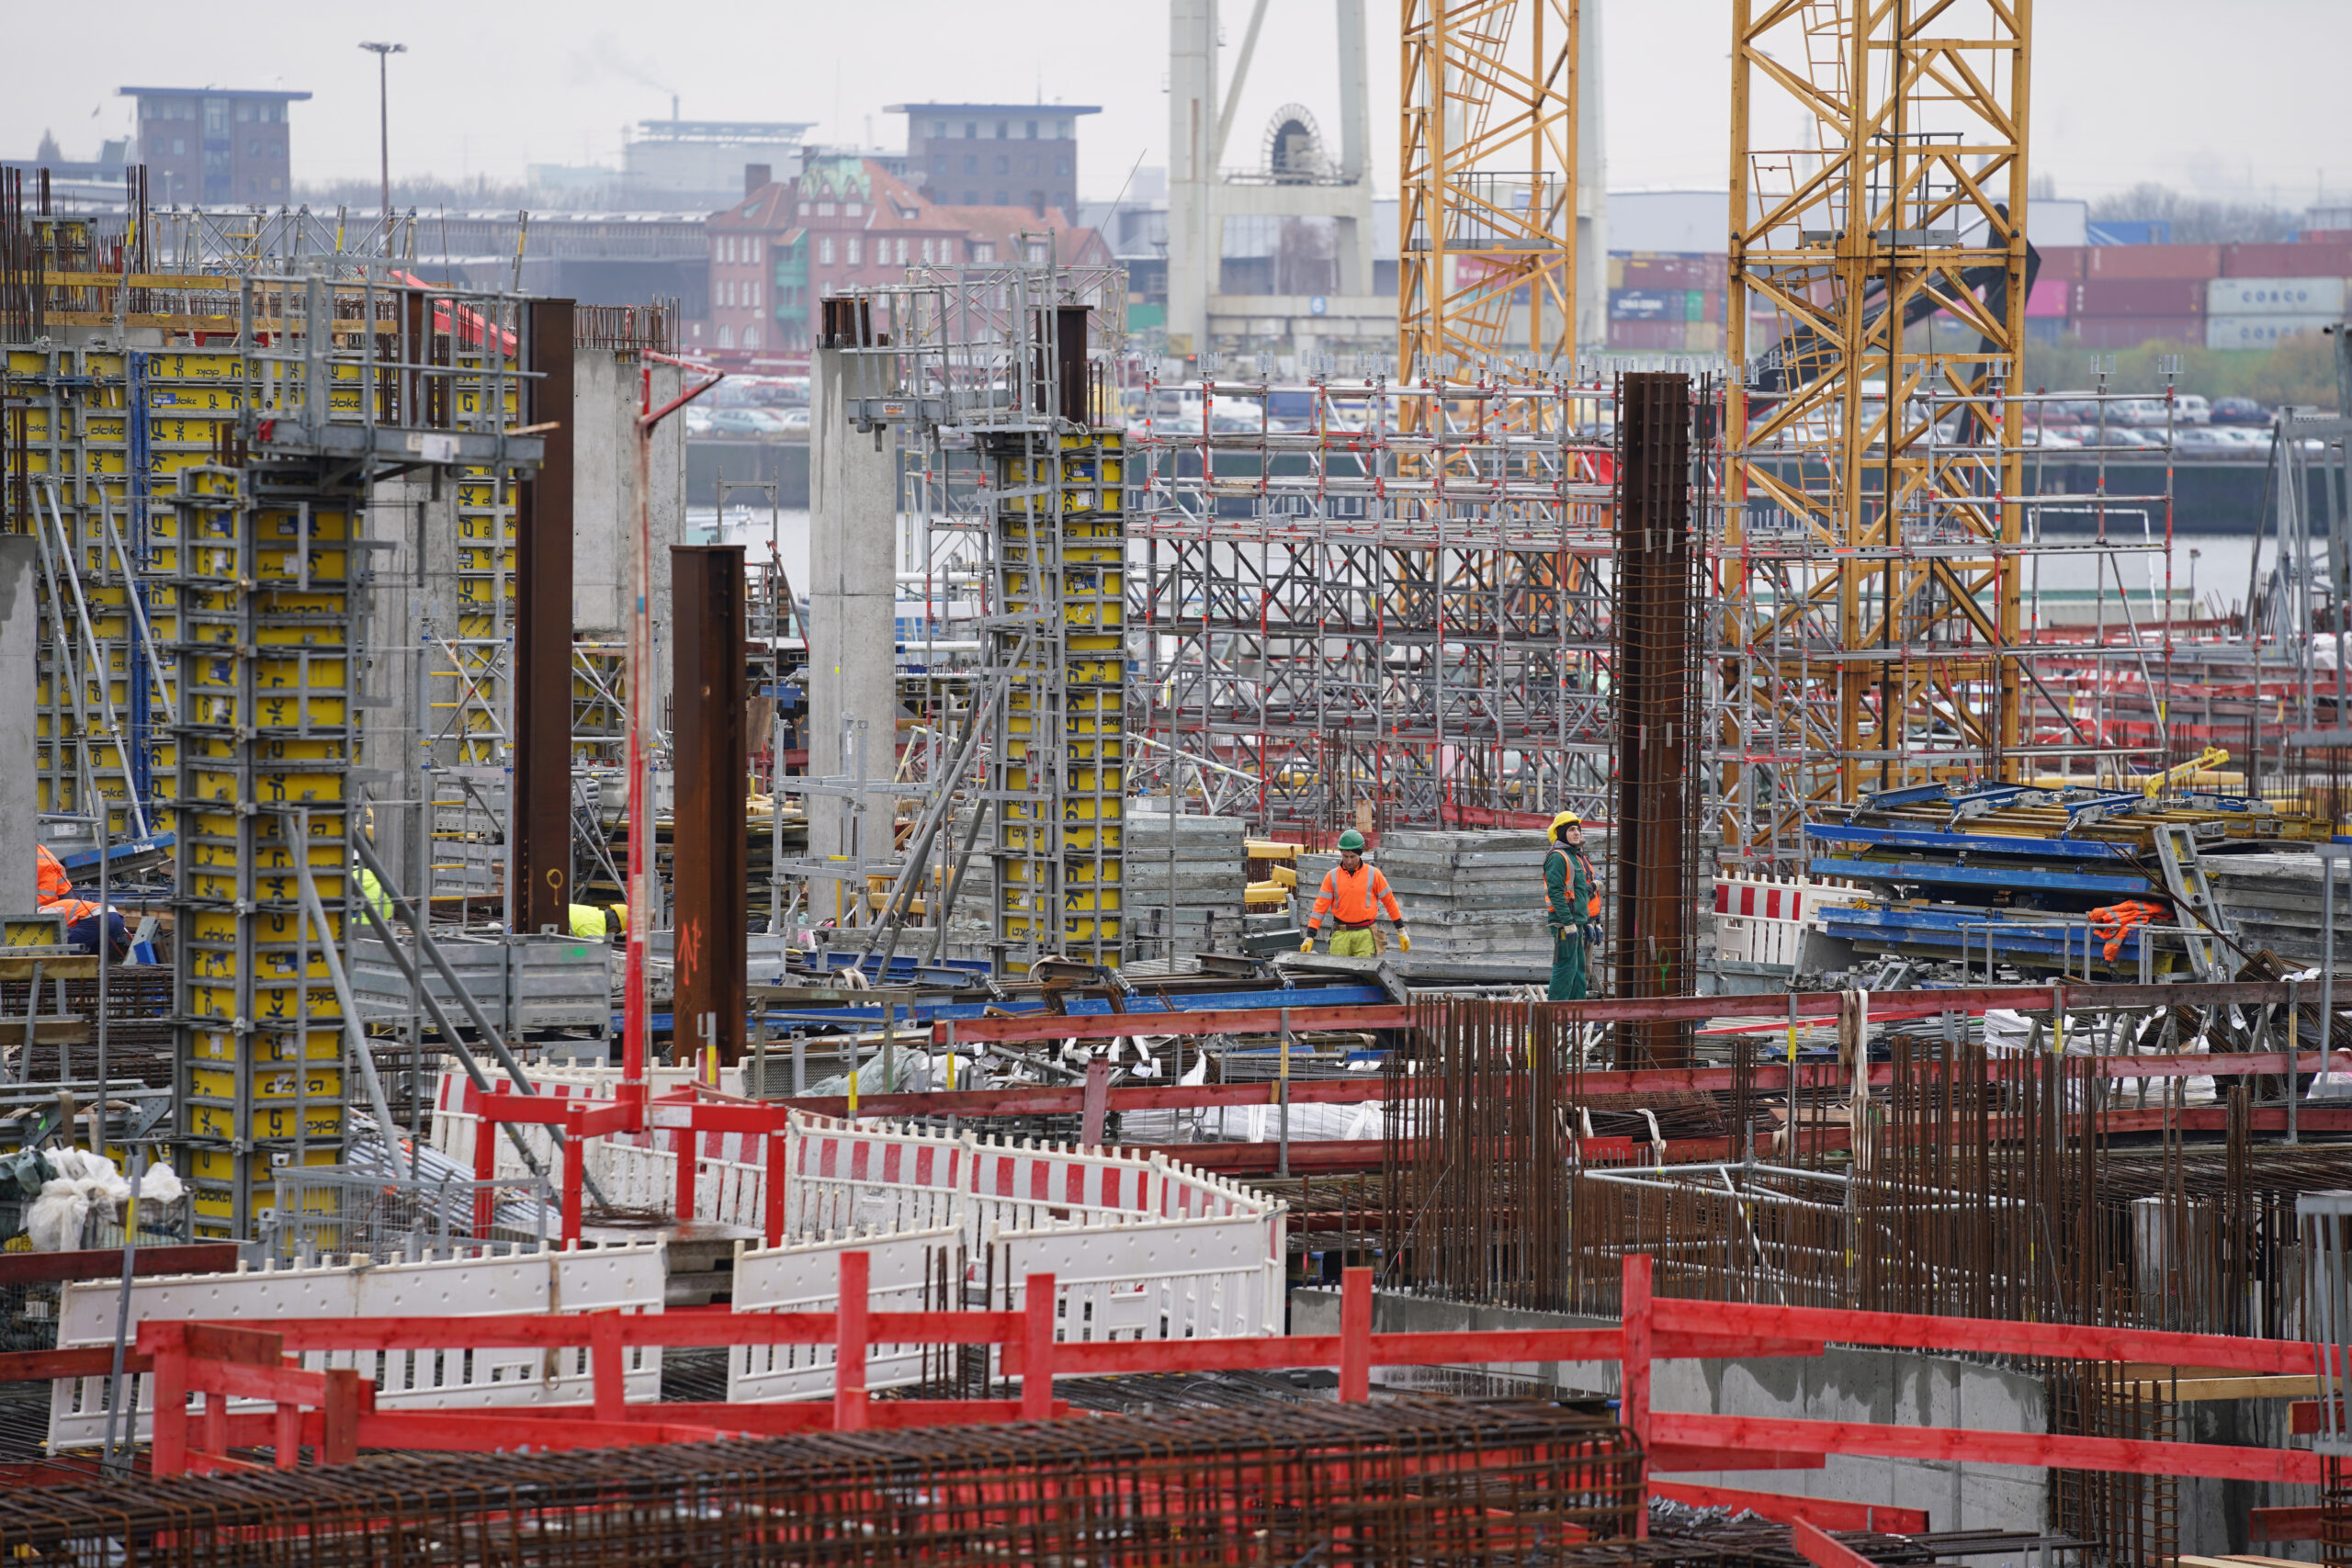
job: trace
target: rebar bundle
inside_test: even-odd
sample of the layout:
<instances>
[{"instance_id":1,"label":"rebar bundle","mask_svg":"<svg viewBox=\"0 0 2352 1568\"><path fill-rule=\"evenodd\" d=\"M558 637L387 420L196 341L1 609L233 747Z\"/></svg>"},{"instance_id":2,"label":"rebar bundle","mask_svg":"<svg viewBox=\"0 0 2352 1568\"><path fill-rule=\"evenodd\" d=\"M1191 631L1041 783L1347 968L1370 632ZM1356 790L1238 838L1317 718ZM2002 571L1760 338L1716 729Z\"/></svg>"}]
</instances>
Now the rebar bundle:
<instances>
[{"instance_id":1,"label":"rebar bundle","mask_svg":"<svg viewBox=\"0 0 2352 1568\"><path fill-rule=\"evenodd\" d=\"M563 1454L402 1457L321 1471L242 1473L167 1483L126 1481L0 1497L0 1542L28 1562L74 1561L98 1543L121 1568L420 1563L531 1568L634 1568L662 1562L956 1563L1511 1563L1657 1562L1632 1539L1641 1502L1641 1457L1623 1427L1546 1405L1462 1406L1437 1402L1213 1413L1177 1420L1106 1416L1044 1425L842 1434Z\"/></svg>"},{"instance_id":2,"label":"rebar bundle","mask_svg":"<svg viewBox=\"0 0 2352 1568\"><path fill-rule=\"evenodd\" d=\"M1706 494L1703 468L1694 468L1694 415L1706 412L1714 390L1704 385L1694 405L1690 378L1678 374L1625 375L1620 384L1613 574L1612 649L1618 761L1615 860L1614 994L1623 998L1688 995L1693 987L1695 878L1699 799L1700 553L1692 529L1693 498ZM1687 1057L1691 1030L1689 1021L1643 1020L1621 1025L1621 1055L1656 1066L1679 1066Z\"/></svg>"},{"instance_id":3,"label":"rebar bundle","mask_svg":"<svg viewBox=\"0 0 2352 1568\"><path fill-rule=\"evenodd\" d=\"M2116 1148L2104 1129L2111 1086L2090 1058L1902 1034L1883 1043L1888 1079L1864 1094L1800 1082L1792 1098L1781 1054L1737 1043L1729 1095L1633 1097L1585 1089L1609 1048L1542 1005L1459 999L1423 1005L1411 1060L1392 1065L1386 1088L1380 1223L1387 1250L1384 1284L1455 1299L1564 1312L1614 1314L1623 1256L1651 1254L1661 1296L2283 1337L2301 1333L2294 1194L2352 1186L2352 1149L2304 1146L2254 1154L2250 1109L2237 1090L2222 1143L2192 1146L2175 1124L2155 1146ZM1662 1164L1666 1144L1707 1140L1722 1152L1695 1163Z\"/></svg>"}]
</instances>

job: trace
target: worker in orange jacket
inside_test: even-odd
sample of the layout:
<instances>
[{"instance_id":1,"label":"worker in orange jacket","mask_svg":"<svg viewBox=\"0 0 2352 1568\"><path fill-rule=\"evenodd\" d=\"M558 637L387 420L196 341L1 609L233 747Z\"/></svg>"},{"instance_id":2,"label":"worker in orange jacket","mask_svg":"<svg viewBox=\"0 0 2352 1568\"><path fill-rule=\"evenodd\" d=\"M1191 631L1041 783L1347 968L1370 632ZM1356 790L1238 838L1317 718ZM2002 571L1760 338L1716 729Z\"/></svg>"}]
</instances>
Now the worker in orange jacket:
<instances>
[{"instance_id":1,"label":"worker in orange jacket","mask_svg":"<svg viewBox=\"0 0 2352 1568\"><path fill-rule=\"evenodd\" d=\"M60 860L45 846L37 844L36 893L40 912L63 917L67 944L82 952L96 953L102 928L107 934L116 955L127 953L130 944L127 926L121 915L93 901L74 897L73 886Z\"/></svg>"},{"instance_id":2,"label":"worker in orange jacket","mask_svg":"<svg viewBox=\"0 0 2352 1568\"><path fill-rule=\"evenodd\" d=\"M1300 951L1312 952L1316 934L1326 914L1331 915L1337 924L1327 949L1334 956L1375 958L1379 951L1374 924L1382 906L1397 931L1400 949L1409 953L1411 943L1401 909L1382 871L1363 862L1364 840L1360 832L1350 829L1339 840L1340 862L1323 879Z\"/></svg>"}]
</instances>

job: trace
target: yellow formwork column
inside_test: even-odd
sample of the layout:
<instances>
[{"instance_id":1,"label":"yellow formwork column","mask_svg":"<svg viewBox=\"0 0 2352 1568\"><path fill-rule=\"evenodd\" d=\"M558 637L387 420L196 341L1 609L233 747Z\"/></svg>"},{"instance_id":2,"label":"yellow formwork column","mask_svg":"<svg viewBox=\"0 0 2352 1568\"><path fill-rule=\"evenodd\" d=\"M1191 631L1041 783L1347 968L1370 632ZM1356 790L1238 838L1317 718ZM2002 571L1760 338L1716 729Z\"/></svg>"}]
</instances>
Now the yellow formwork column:
<instances>
[{"instance_id":1,"label":"yellow formwork column","mask_svg":"<svg viewBox=\"0 0 2352 1568\"><path fill-rule=\"evenodd\" d=\"M357 732L357 639L368 571L359 542L364 493L302 464L260 469L198 468L179 476L179 790L175 962L181 1025L179 1132L186 1143L198 1232L243 1237L273 1202L276 1168L339 1164L345 1143L345 1024L322 943L342 942L351 861L347 805ZM325 917L324 931L304 917L304 868Z\"/></svg>"}]
</instances>

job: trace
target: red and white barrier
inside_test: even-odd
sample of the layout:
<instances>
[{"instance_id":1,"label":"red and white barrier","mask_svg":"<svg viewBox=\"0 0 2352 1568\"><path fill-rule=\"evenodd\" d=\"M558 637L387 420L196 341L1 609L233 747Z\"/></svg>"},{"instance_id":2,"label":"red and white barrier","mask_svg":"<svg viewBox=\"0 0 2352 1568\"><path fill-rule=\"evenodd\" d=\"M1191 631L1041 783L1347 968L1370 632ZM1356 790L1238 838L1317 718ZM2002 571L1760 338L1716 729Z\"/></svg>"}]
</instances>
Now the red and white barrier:
<instances>
[{"instance_id":1,"label":"red and white barrier","mask_svg":"<svg viewBox=\"0 0 2352 1568\"><path fill-rule=\"evenodd\" d=\"M265 1328L288 1320L662 1311L666 1276L663 1245L654 1242L606 1247L379 1263L357 1256L333 1265L134 1279L130 1297L130 1333L142 1322L194 1321L243 1323ZM376 1387L377 1408L424 1410L588 1404L594 1383L584 1348L309 1351L301 1359L305 1369L353 1368ZM52 1450L96 1446L105 1438L107 1377L55 1379L48 1439ZM120 1283L99 1280L65 1285L60 1310L59 1348L112 1346L116 1335ZM655 1347L633 1348L624 1370L630 1399L659 1399L662 1352ZM153 1397L144 1377L132 1377L127 1403L136 1401L138 1438L152 1433ZM266 1408L232 1402L232 1411Z\"/></svg>"}]
</instances>

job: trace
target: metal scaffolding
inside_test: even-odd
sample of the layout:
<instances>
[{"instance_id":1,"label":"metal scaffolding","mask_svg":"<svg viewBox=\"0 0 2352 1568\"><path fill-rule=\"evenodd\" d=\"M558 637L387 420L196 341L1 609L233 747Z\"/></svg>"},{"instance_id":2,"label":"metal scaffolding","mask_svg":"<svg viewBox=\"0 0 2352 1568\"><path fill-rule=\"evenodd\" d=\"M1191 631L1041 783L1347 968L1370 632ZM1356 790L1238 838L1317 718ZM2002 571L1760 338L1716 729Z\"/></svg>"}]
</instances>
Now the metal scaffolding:
<instances>
[{"instance_id":1,"label":"metal scaffolding","mask_svg":"<svg viewBox=\"0 0 2352 1568\"><path fill-rule=\"evenodd\" d=\"M951 749L933 735L922 779L865 765L858 780L808 780L787 790L916 800L917 823L904 844L868 853L856 871L892 886L883 926L894 931L915 890L927 885L953 897L985 822L990 915L984 941L999 968L1023 970L1046 956L1115 964L1121 955L1121 827L1126 793L1127 499L1134 482L1125 434L1105 421L1105 363L1124 344L1125 276L1117 268L1059 266L1044 239L1023 242L1028 259L1015 265L911 269L907 282L828 299L852 375L850 414L860 430L909 428L921 450L906 481L931 578L981 590L977 617L945 626L952 641L977 631L982 666L963 706L965 733ZM778 861L779 869L839 877L842 865ZM967 809L956 831L946 831L959 800Z\"/></svg>"},{"instance_id":2,"label":"metal scaffolding","mask_svg":"<svg viewBox=\"0 0 2352 1568\"><path fill-rule=\"evenodd\" d=\"M1607 676L1612 389L1556 375L1406 385L1328 366L1305 386L1213 378L1204 386L1199 425L1165 420L1148 382L1141 433L1132 438L1137 495L1130 539L1140 546L1129 617L1140 647L1135 722L1155 746L1137 766L1237 771L1257 781L1241 812L1264 825L1333 829L1353 825L1363 805L1383 824L1495 823L1566 807L1605 815L1612 740ZM1277 421L1268 411L1278 397L1306 404L1306 417Z\"/></svg>"}]
</instances>

